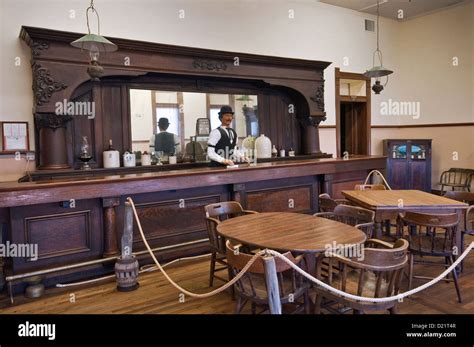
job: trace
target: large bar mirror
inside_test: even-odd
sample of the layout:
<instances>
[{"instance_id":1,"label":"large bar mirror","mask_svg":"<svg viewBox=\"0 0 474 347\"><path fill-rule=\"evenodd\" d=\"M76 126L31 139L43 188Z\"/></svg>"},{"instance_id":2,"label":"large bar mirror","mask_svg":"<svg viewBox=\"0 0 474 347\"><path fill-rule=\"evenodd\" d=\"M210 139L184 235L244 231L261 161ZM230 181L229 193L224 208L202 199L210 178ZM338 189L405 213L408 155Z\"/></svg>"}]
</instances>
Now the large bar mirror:
<instances>
[{"instance_id":1,"label":"large bar mirror","mask_svg":"<svg viewBox=\"0 0 474 347\"><path fill-rule=\"evenodd\" d=\"M190 161L206 161L207 137L196 133L198 119L208 119L211 130L217 128L220 124L218 113L223 105L230 105L234 111L234 118L232 126L238 134L238 144L240 148L244 139L248 136L258 137L259 133L258 120L258 102L257 95L243 95L151 90L141 89L130 89L130 106L132 145L132 151L158 152L154 145L161 146L156 141L155 135L164 131L172 135L175 142L175 153L179 160ZM200 121L201 129L204 122Z\"/></svg>"}]
</instances>

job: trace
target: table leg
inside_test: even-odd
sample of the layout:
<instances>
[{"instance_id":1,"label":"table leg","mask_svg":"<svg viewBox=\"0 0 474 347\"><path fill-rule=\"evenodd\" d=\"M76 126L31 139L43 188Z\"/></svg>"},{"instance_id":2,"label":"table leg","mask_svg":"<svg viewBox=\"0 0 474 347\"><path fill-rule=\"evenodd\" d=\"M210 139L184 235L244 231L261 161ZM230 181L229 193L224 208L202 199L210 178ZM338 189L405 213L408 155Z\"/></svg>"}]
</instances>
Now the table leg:
<instances>
[{"instance_id":1,"label":"table leg","mask_svg":"<svg viewBox=\"0 0 474 347\"><path fill-rule=\"evenodd\" d=\"M316 277L316 254L312 253L305 253L304 256L305 261L306 265L306 272L307 272L313 276ZM315 302L314 303L310 296L309 300L310 304L310 312L314 312ZM312 281L310 285L310 290L315 285Z\"/></svg>"},{"instance_id":2,"label":"table leg","mask_svg":"<svg viewBox=\"0 0 474 347\"><path fill-rule=\"evenodd\" d=\"M463 253L464 249L462 234L466 229L465 220L465 214L468 210L460 209L456 211L457 215L458 213L459 223L458 229L456 235L455 245L457 248L457 255L453 255L454 259L458 257ZM459 277L461 275L463 264L461 264L456 267L456 271Z\"/></svg>"},{"instance_id":3,"label":"table leg","mask_svg":"<svg viewBox=\"0 0 474 347\"><path fill-rule=\"evenodd\" d=\"M374 226L374 230L376 240L377 239L381 239L382 237L382 221L375 221Z\"/></svg>"}]
</instances>

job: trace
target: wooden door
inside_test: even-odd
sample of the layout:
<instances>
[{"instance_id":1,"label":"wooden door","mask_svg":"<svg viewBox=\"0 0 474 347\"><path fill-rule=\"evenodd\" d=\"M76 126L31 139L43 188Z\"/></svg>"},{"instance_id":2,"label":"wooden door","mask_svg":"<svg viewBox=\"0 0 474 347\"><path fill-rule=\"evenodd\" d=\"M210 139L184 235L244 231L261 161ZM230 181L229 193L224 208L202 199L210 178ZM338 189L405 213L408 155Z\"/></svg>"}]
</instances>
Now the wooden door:
<instances>
[{"instance_id":1,"label":"wooden door","mask_svg":"<svg viewBox=\"0 0 474 347\"><path fill-rule=\"evenodd\" d=\"M369 150L367 140L368 136L367 119L367 104L360 102L341 102L340 109L341 148L341 153L347 152L350 155L356 154L357 155L368 155Z\"/></svg>"}]
</instances>

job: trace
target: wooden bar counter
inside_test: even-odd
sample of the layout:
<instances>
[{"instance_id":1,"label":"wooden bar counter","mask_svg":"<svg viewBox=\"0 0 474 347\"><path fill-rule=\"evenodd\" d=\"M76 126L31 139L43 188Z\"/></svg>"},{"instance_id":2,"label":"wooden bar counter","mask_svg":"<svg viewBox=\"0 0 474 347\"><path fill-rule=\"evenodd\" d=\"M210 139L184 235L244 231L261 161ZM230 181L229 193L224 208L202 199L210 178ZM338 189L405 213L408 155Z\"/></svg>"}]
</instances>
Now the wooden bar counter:
<instances>
[{"instance_id":1,"label":"wooden bar counter","mask_svg":"<svg viewBox=\"0 0 474 347\"><path fill-rule=\"evenodd\" d=\"M239 201L245 208L262 212L288 212L315 213L318 208L318 194L323 191L339 197L341 191L362 182L371 169L385 169L385 156L355 157L347 160L335 159L298 159L259 163L255 166L243 166L234 169L201 167L177 170L123 174L86 177L63 178L20 183L12 182L0 183L0 215L5 230L3 239L18 244L38 244L39 253L37 262L22 258L9 258L5 265L4 274L15 274L118 255L120 235L122 230L124 201L129 195L135 201L143 228L152 247L170 246L158 255L159 259L164 260L207 252L207 236L203 206L215 202L233 200ZM111 272L110 264L50 275L44 278L51 283L89 277L94 274ZM134 229L134 251L144 249L135 224Z\"/></svg>"}]
</instances>

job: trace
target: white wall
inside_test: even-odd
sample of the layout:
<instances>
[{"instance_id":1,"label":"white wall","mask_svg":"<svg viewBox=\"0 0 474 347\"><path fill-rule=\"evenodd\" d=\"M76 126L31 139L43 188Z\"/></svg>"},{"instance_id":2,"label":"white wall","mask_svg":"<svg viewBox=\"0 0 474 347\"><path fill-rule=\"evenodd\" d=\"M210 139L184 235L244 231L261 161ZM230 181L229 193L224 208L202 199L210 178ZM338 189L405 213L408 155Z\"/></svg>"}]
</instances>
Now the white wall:
<instances>
[{"instance_id":1,"label":"white wall","mask_svg":"<svg viewBox=\"0 0 474 347\"><path fill-rule=\"evenodd\" d=\"M153 134L152 106L151 101L151 90L146 90L130 89L130 103L132 139L135 141L149 140Z\"/></svg>"},{"instance_id":2,"label":"white wall","mask_svg":"<svg viewBox=\"0 0 474 347\"><path fill-rule=\"evenodd\" d=\"M376 95L372 100L372 106L373 124L430 124L474 121L473 102L473 92L474 56L473 52L474 38L474 2L466 4L404 22L400 25L398 34L400 51L396 53L397 63L394 67L395 71L386 90L381 93L382 97ZM408 116L380 115L380 102L388 98L401 101L414 101L420 103L421 110L419 119ZM453 67L453 59L458 59L459 65Z\"/></svg>"},{"instance_id":3,"label":"white wall","mask_svg":"<svg viewBox=\"0 0 474 347\"><path fill-rule=\"evenodd\" d=\"M193 93L185 92L183 94L183 98L185 125L185 139L189 140L191 135L192 136L196 135L196 122L198 118L206 118L207 111L206 106L206 93Z\"/></svg>"}]
</instances>

